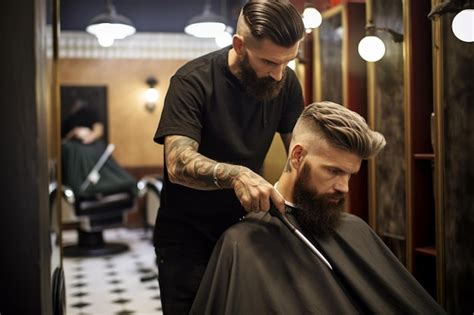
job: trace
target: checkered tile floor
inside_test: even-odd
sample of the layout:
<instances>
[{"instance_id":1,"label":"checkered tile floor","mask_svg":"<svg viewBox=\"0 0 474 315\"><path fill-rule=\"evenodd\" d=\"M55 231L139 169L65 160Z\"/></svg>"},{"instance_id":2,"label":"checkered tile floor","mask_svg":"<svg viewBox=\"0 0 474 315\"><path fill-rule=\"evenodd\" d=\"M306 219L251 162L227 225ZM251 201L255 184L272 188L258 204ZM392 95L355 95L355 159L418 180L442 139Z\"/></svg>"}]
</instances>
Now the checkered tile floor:
<instances>
[{"instance_id":1,"label":"checkered tile floor","mask_svg":"<svg viewBox=\"0 0 474 315\"><path fill-rule=\"evenodd\" d=\"M105 231L104 237L106 241L110 241L126 243L130 246L130 251L118 255L88 258L63 258L63 265L65 274L66 290L66 315L147 315L162 314L160 295L157 279L154 277L157 273L154 250L150 240L151 235L142 229L132 230L121 228ZM77 238L76 231L63 231L63 245L74 244Z\"/></svg>"}]
</instances>

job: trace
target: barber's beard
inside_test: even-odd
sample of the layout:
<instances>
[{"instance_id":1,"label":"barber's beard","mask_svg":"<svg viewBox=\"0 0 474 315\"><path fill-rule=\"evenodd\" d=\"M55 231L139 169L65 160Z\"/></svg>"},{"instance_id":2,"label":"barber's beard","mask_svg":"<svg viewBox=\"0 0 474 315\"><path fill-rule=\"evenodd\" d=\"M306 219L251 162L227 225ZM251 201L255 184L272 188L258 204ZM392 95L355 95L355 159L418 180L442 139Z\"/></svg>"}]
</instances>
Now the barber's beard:
<instances>
[{"instance_id":1,"label":"barber's beard","mask_svg":"<svg viewBox=\"0 0 474 315\"><path fill-rule=\"evenodd\" d=\"M294 213L297 220L306 231L318 237L325 236L331 234L340 222L341 213L343 212L345 201L345 194L340 192L323 194L319 194L314 188L310 190L310 174L311 170L309 164L304 164L300 175L295 184L293 198L298 209ZM333 200L339 200L334 203Z\"/></svg>"},{"instance_id":2,"label":"barber's beard","mask_svg":"<svg viewBox=\"0 0 474 315\"><path fill-rule=\"evenodd\" d=\"M248 94L253 97L260 101L267 101L272 99L276 97L280 92L283 86L286 76L286 71L284 72L283 77L279 82L275 80L269 76L267 77L259 78L254 70L251 66L249 61L248 54L245 54L243 58L240 63L240 70L238 76L247 93Z\"/></svg>"}]
</instances>

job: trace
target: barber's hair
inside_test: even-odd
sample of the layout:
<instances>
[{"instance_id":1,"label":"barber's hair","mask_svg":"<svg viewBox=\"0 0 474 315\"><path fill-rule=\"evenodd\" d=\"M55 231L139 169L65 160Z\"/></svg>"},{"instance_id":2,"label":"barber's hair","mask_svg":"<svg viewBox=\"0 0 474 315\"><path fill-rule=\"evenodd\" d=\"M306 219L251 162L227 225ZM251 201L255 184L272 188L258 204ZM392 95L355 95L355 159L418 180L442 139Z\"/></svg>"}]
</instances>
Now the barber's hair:
<instances>
[{"instance_id":1,"label":"barber's hair","mask_svg":"<svg viewBox=\"0 0 474 315\"><path fill-rule=\"evenodd\" d=\"M277 45L283 47L290 47L294 45L303 38L305 30L301 16L293 5L288 0L249 0L244 6L240 15L237 27L237 33L240 33L244 27L243 23L244 21L253 37L258 40L268 39Z\"/></svg>"},{"instance_id":2,"label":"barber's hair","mask_svg":"<svg viewBox=\"0 0 474 315\"><path fill-rule=\"evenodd\" d=\"M328 142L329 144L357 155L363 159L367 159L376 155L383 149L386 143L384 136L381 133L371 130L364 118L357 113L341 105L327 101L313 103L307 106L302 113L295 129L304 130L316 133Z\"/></svg>"}]
</instances>

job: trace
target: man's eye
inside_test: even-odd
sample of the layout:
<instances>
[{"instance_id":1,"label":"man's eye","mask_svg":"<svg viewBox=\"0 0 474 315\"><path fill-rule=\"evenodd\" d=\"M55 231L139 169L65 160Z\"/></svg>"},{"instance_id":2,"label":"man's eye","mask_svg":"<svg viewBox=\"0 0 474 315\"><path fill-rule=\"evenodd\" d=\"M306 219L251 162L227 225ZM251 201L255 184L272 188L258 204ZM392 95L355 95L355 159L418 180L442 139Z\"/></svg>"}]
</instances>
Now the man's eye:
<instances>
[{"instance_id":1,"label":"man's eye","mask_svg":"<svg viewBox=\"0 0 474 315\"><path fill-rule=\"evenodd\" d=\"M336 169L330 169L330 172L334 175L338 175L342 172L340 170Z\"/></svg>"}]
</instances>

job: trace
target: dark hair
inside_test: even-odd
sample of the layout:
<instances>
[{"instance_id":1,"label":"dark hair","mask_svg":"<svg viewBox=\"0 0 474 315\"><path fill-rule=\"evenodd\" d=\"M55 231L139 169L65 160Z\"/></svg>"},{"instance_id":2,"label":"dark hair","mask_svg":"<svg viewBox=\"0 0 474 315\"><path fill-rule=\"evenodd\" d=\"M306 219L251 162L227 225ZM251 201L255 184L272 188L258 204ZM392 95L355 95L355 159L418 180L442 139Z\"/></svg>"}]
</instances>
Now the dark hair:
<instances>
[{"instance_id":1,"label":"dark hair","mask_svg":"<svg viewBox=\"0 0 474 315\"><path fill-rule=\"evenodd\" d=\"M243 17L253 36L258 39L269 39L276 44L283 47L290 47L297 43L303 37L305 30L301 16L296 9L289 1L283 0L249 0L244 6L242 10Z\"/></svg>"}]
</instances>

